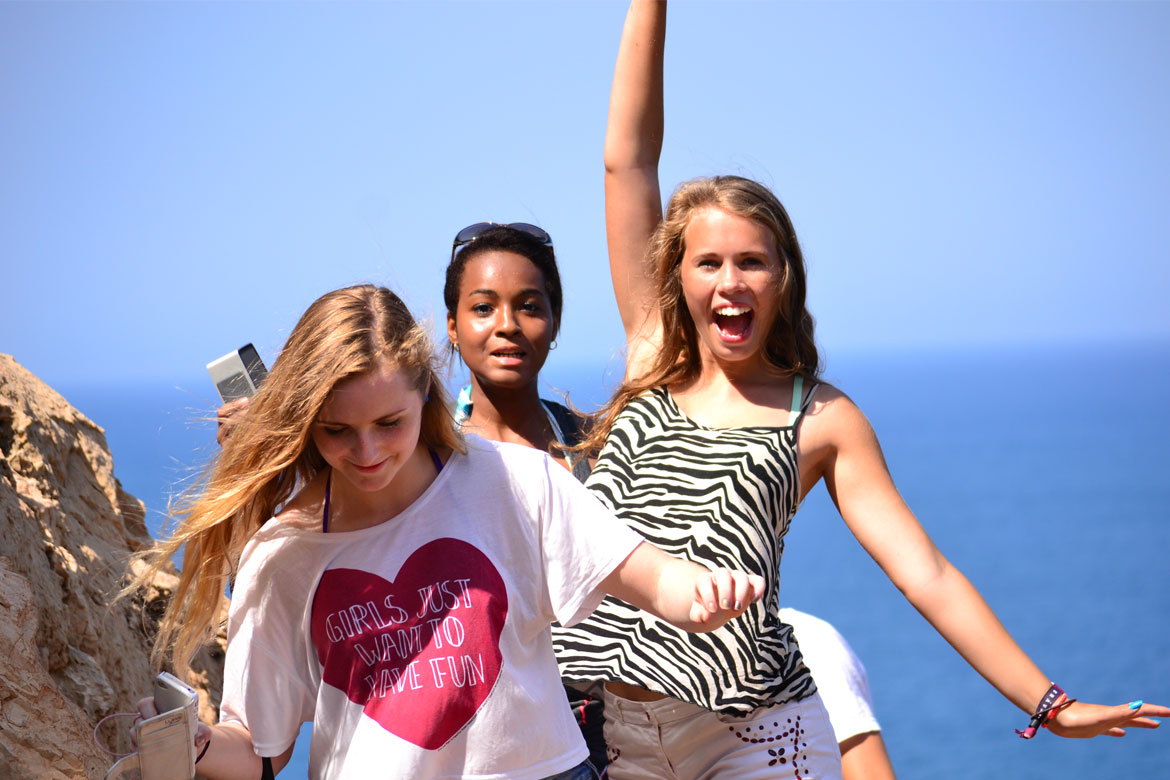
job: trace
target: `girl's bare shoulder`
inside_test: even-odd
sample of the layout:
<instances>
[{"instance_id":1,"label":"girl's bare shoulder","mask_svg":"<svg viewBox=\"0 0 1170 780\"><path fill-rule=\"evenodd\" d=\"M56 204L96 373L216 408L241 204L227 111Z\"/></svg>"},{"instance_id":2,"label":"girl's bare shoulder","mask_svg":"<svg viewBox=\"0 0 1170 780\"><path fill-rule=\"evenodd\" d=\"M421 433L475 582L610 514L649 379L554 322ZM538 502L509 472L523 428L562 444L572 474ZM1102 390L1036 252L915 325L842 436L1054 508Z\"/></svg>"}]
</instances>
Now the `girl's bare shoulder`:
<instances>
[{"instance_id":1,"label":"girl's bare shoulder","mask_svg":"<svg viewBox=\"0 0 1170 780\"><path fill-rule=\"evenodd\" d=\"M843 391L830 383L819 383L806 410L800 433L802 447L811 446L839 446L858 436L872 436L872 429L860 407Z\"/></svg>"},{"instance_id":2,"label":"girl's bare shoulder","mask_svg":"<svg viewBox=\"0 0 1170 780\"><path fill-rule=\"evenodd\" d=\"M320 474L305 485L286 503L279 509L273 520L290 527L303 528L320 527L322 522L322 515L324 507L325 489L325 476Z\"/></svg>"}]
</instances>

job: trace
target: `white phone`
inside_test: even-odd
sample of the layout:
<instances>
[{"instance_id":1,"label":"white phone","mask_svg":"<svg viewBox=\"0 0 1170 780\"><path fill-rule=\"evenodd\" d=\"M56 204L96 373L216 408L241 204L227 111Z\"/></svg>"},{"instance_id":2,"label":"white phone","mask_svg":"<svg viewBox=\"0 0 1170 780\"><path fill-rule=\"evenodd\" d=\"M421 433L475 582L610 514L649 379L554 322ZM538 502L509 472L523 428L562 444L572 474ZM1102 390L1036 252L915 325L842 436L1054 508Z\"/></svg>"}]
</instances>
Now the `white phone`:
<instances>
[{"instance_id":1,"label":"white phone","mask_svg":"<svg viewBox=\"0 0 1170 780\"><path fill-rule=\"evenodd\" d=\"M208 364L207 369L213 380L224 404L242 397L252 397L267 376L267 369L253 345L249 343Z\"/></svg>"},{"instance_id":2,"label":"white phone","mask_svg":"<svg viewBox=\"0 0 1170 780\"><path fill-rule=\"evenodd\" d=\"M198 693L171 674L162 671L154 680L154 701L159 714L137 724L138 761L142 780L192 780L195 775L196 751L194 741L198 720Z\"/></svg>"}]
</instances>

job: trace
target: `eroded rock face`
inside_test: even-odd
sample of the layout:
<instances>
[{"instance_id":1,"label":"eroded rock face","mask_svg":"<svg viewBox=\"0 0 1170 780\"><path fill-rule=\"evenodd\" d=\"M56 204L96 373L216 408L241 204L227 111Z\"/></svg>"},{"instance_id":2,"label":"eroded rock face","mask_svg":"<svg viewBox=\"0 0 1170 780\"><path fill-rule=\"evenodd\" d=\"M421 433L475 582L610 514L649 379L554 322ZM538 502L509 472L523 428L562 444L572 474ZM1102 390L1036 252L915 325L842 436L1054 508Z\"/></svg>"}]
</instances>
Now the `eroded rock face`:
<instances>
[{"instance_id":1,"label":"eroded rock face","mask_svg":"<svg viewBox=\"0 0 1170 780\"><path fill-rule=\"evenodd\" d=\"M110 604L125 575L131 553L151 544L142 503L123 490L115 475L103 430L8 356L0 354L0 778L101 778L112 760L93 743L94 723L109 713L132 711L138 698L149 693L153 670L149 660L150 636L176 580L173 570L162 574L145 593ZM198 673L202 675L201 718L213 722L219 701L223 659L222 646L210 649Z\"/></svg>"}]
</instances>

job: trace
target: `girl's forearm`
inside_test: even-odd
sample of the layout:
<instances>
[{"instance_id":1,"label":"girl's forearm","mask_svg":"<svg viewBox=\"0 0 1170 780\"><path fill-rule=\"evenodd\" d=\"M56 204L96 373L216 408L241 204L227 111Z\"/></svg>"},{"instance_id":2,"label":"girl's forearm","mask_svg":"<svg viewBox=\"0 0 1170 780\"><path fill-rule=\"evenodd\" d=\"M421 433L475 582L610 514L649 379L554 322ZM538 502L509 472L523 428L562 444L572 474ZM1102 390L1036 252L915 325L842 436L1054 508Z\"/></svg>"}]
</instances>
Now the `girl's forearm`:
<instances>
[{"instance_id":1,"label":"girl's forearm","mask_svg":"<svg viewBox=\"0 0 1170 780\"><path fill-rule=\"evenodd\" d=\"M248 731L239 723L222 723L211 727L212 734L211 741L196 768L198 775L209 780L259 780L262 772L262 760L255 752ZM291 746L285 753L272 759L274 771L279 772L288 762L293 749Z\"/></svg>"},{"instance_id":2,"label":"girl's forearm","mask_svg":"<svg viewBox=\"0 0 1170 780\"><path fill-rule=\"evenodd\" d=\"M713 572L698 564L671 556L649 543L643 541L601 584L605 591L686 631L695 632L712 631L743 612L749 605L759 600L764 590L764 581L762 577L724 568Z\"/></svg>"},{"instance_id":3,"label":"girl's forearm","mask_svg":"<svg viewBox=\"0 0 1170 780\"><path fill-rule=\"evenodd\" d=\"M1023 711L1031 713L1049 687L1050 681L1014 640L983 598L966 577L947 561L936 576L905 588L903 592L911 603L973 668L1003 695Z\"/></svg>"}]
</instances>

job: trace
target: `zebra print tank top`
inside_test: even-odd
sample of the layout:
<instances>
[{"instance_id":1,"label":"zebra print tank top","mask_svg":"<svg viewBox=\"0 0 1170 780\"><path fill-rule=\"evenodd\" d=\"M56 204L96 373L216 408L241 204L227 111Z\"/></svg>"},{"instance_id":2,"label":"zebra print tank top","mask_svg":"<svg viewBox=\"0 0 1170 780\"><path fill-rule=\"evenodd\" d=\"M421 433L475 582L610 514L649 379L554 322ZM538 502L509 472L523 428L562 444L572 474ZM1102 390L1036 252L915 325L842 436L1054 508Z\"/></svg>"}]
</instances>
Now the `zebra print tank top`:
<instances>
[{"instance_id":1,"label":"zebra print tank top","mask_svg":"<svg viewBox=\"0 0 1170 780\"><path fill-rule=\"evenodd\" d=\"M698 425L683 414L665 388L657 388L629 403L617 418L587 485L610 509L651 542L670 553L712 567L726 566L765 576L766 595L740 617L711 633L690 634L610 596L588 619L570 628L553 626L554 643L563 678L571 682L620 680L728 715L745 715L761 707L803 698L817 690L788 627L778 619L779 566L786 532L799 503L799 474L796 455L796 427L801 411L800 378L795 381L793 411L788 426L709 429Z\"/></svg>"}]
</instances>

